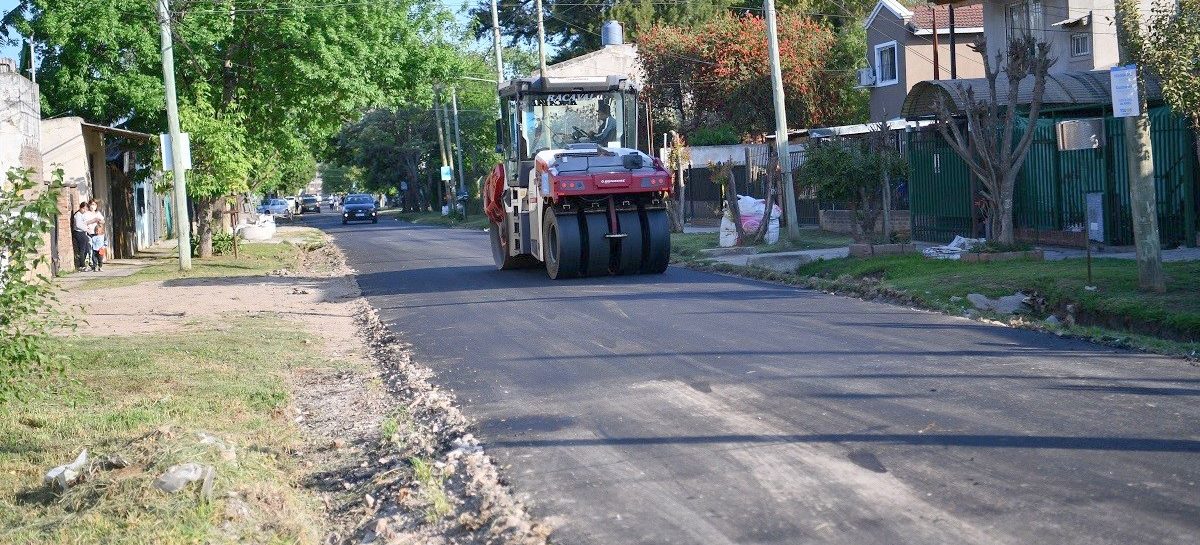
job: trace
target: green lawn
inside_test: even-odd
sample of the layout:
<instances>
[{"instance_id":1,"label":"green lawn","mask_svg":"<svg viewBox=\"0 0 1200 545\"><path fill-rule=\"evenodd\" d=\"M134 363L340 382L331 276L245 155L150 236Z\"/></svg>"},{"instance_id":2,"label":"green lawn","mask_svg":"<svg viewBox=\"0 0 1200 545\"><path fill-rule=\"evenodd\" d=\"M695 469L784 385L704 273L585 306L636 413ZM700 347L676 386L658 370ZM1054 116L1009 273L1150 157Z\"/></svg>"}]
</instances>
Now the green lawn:
<instances>
[{"instance_id":1,"label":"green lawn","mask_svg":"<svg viewBox=\"0 0 1200 545\"><path fill-rule=\"evenodd\" d=\"M411 212L389 211L386 215L394 217L400 220L423 225L435 225L448 227L481 230L489 227L490 223L486 216L481 213L470 215L465 221L453 217L443 216L437 212Z\"/></svg>"},{"instance_id":2,"label":"green lawn","mask_svg":"<svg viewBox=\"0 0 1200 545\"><path fill-rule=\"evenodd\" d=\"M776 252L843 247L847 246L853 241L849 236L815 229L801 229L799 238L793 241L782 238L774 245L761 244L756 247L757 253ZM687 262L708 257L701 251L718 247L719 237L718 233L674 233L672 237L672 262Z\"/></svg>"},{"instance_id":3,"label":"green lawn","mask_svg":"<svg viewBox=\"0 0 1200 545\"><path fill-rule=\"evenodd\" d=\"M1133 260L1098 259L1093 262L1093 291L1086 289L1086 262L1078 259L1059 261L1019 261L976 263L929 259L915 255L860 259L841 259L816 262L801 266L797 272L800 277L808 277L834 288L865 279L878 281L879 287L899 291L923 306L961 313L969 304L964 300L950 300L975 292L994 297L1021 291L1045 299L1044 313L1060 312L1073 304L1084 321L1113 330L1148 334L1169 339L1192 341L1200 340L1200 263L1168 263L1164 265L1168 276L1168 290L1164 295L1138 292L1136 264Z\"/></svg>"},{"instance_id":4,"label":"green lawn","mask_svg":"<svg viewBox=\"0 0 1200 545\"><path fill-rule=\"evenodd\" d=\"M298 431L283 411L290 401L284 374L289 366L329 366L313 353L296 349L306 339L294 324L271 317L192 324L185 332L124 337L76 337L57 339L54 351L70 364L65 379L45 382L41 396L0 411L0 543L145 543L168 544L227 542L284 543L316 543L320 538L321 511L313 496L298 486L302 473L291 453L299 441ZM86 480L63 495L42 485L42 475L50 468L70 461L85 447L94 459L118 453L131 463L126 469L95 469ZM196 483L171 496L149 486L170 465L186 462L212 464L217 470L212 503L202 501ZM231 534L221 529L231 490L256 511L254 518L230 521ZM225 459L218 448L199 442L200 430L235 446L236 460Z\"/></svg>"},{"instance_id":5,"label":"green lawn","mask_svg":"<svg viewBox=\"0 0 1200 545\"><path fill-rule=\"evenodd\" d=\"M287 243L242 243L239 247L239 255L236 259L230 254L205 259L193 258L191 271L178 271L178 258L172 253L154 254L148 257L155 262L127 277L104 277L88 280L80 285L80 289L94 289L125 286L151 281L161 281L185 278L196 278L261 275L280 269L296 270L301 253L318 245L317 240L306 235L301 245Z\"/></svg>"}]
</instances>

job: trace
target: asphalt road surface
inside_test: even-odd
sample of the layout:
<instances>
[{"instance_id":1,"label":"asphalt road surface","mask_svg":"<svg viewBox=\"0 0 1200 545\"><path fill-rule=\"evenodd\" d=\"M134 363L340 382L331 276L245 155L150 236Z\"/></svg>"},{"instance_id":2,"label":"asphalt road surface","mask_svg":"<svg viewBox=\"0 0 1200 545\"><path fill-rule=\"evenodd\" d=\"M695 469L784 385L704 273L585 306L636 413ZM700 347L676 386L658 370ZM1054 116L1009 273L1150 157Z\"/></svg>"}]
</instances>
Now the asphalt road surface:
<instances>
[{"instance_id":1,"label":"asphalt road surface","mask_svg":"<svg viewBox=\"0 0 1200 545\"><path fill-rule=\"evenodd\" d=\"M1200 523L1200 370L1189 363L899 307L672 267L665 275L550 281L542 270L495 272L486 233L415 226L392 220L343 227L329 214L303 220L328 230L349 258L364 294L393 328L413 343L416 357L436 370L441 385L454 389L466 413L478 420L482 441L506 470L515 491L530 498L535 514L556 522L555 542L571 544L923 543L1199 543Z\"/></svg>"}]
</instances>

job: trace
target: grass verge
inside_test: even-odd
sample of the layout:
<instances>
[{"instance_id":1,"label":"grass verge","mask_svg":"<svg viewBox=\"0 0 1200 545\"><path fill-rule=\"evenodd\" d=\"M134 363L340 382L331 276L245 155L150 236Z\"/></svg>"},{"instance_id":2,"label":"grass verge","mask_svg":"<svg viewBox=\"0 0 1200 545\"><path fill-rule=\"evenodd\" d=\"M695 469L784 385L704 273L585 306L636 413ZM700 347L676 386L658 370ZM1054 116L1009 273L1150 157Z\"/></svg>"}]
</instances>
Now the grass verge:
<instances>
[{"instance_id":1,"label":"grass verge","mask_svg":"<svg viewBox=\"0 0 1200 545\"><path fill-rule=\"evenodd\" d=\"M307 338L294 325L274 317L198 324L184 332L133 337L88 337L56 338L56 352L70 361L67 379L44 384L43 395L0 413L0 543L108 543L317 543L320 537L321 508L297 483L300 471L291 452L301 437L284 412L290 398L283 374L289 365L328 365L315 354L295 349ZM217 470L210 502L203 499L197 482L171 496L150 486L170 465L189 462L211 465ZM50 468L70 461L85 447L93 459L82 482L62 493L42 485L42 475ZM123 469L106 468L100 460L118 454L130 463ZM233 450L201 441L200 431L211 435Z\"/></svg>"},{"instance_id":2,"label":"grass verge","mask_svg":"<svg viewBox=\"0 0 1200 545\"><path fill-rule=\"evenodd\" d=\"M472 214L465 220L454 217L444 216L436 212L390 212L389 215L403 221L421 225L433 225L456 228L483 230L491 224L484 214Z\"/></svg>"},{"instance_id":3,"label":"grass verge","mask_svg":"<svg viewBox=\"0 0 1200 545\"><path fill-rule=\"evenodd\" d=\"M1003 320L1012 325L1095 341L1103 344L1191 358L1200 354L1200 267L1200 263L1165 263L1169 288L1163 295L1138 292L1136 263L1130 260L1100 259L1093 261L1093 290L1086 289L1086 264L1083 260L1043 261L1015 261L976 263L928 259L917 255L821 260L800 266L794 274L722 264L691 262L690 266L871 299L881 299L947 313ZM1031 295L1033 309L1029 314L1010 317L977 312L965 297L976 292L993 298L1017 292ZM1052 314L1061 322L1057 325L1043 321Z\"/></svg>"},{"instance_id":4,"label":"grass verge","mask_svg":"<svg viewBox=\"0 0 1200 545\"><path fill-rule=\"evenodd\" d=\"M777 252L844 247L849 245L853 240L849 236L813 229L801 229L799 238L791 241L781 238L776 244L760 244L755 247L758 253ZM703 250L719 247L719 233L673 233L671 237L673 262L682 263L709 258Z\"/></svg>"},{"instance_id":5,"label":"grass verge","mask_svg":"<svg viewBox=\"0 0 1200 545\"><path fill-rule=\"evenodd\" d=\"M155 254L154 263L126 276L90 279L80 284L79 289L96 289L128 286L151 281L162 281L187 278L201 278L262 275L278 269L297 269L302 252L309 248L318 248L324 244L324 240L306 235L299 245L288 242L278 243L244 243L239 246L239 256L225 255L203 259L193 258L191 271L180 271L174 255Z\"/></svg>"}]
</instances>

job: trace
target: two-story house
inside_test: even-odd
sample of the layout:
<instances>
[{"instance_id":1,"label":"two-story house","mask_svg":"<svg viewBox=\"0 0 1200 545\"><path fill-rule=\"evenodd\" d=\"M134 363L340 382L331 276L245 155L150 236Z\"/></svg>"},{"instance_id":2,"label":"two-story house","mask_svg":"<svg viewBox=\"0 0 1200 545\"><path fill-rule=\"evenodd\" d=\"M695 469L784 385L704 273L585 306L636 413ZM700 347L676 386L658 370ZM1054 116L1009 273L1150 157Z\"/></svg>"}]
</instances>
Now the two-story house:
<instances>
[{"instance_id":1,"label":"two-story house","mask_svg":"<svg viewBox=\"0 0 1200 545\"><path fill-rule=\"evenodd\" d=\"M989 60L1006 51L1012 41L1029 37L1047 45L1054 62L1047 76L1040 117L1031 128L1020 118L1016 131L1038 131L1015 186L1014 221L1017 237L1032 242L1084 246L1090 228L1103 232L1103 243L1115 246L1132 245L1132 222L1121 119L1113 117L1110 69L1119 63L1113 0L982 0L982 22ZM962 162L932 129L909 133L911 216L914 239L948 240L957 234L987 235L980 230L982 211L974 205L979 189ZM1194 150L1195 137L1187 120L1167 109L1155 78L1147 77L1146 97L1148 101L1161 238L1164 244L1195 246L1200 219L1200 183ZM973 89L976 97L989 97L986 80L980 78L955 81L924 81L913 85L900 112L909 120L934 118L940 103L960 111L966 107L966 89ZM1029 108L1033 78L1023 80L1014 107L1019 111ZM1088 217L1088 202L1098 198L1101 221ZM1139 0L1143 13L1152 8L1153 0ZM1008 101L1003 74L999 102Z\"/></svg>"},{"instance_id":2,"label":"two-story house","mask_svg":"<svg viewBox=\"0 0 1200 545\"><path fill-rule=\"evenodd\" d=\"M917 82L936 79L969 78L982 77L984 73L981 56L970 48L983 34L983 6L979 4L956 6L954 10L954 23L951 27L951 6L928 4L910 9L896 0L880 0L864 23L867 36L868 67L859 72L859 85L870 89L870 120L876 122L898 118L907 93Z\"/></svg>"},{"instance_id":3,"label":"two-story house","mask_svg":"<svg viewBox=\"0 0 1200 545\"><path fill-rule=\"evenodd\" d=\"M1112 0L1043 0L992 1L985 0L982 5L984 32L988 39L988 54L994 59L997 52L1005 51L1011 38L1031 36L1037 41L1049 44L1051 57L1058 60L1051 70L1058 73L1079 72L1110 68L1118 63L1118 52ZM1148 12L1152 5L1150 0L1142 0L1143 8Z\"/></svg>"}]
</instances>

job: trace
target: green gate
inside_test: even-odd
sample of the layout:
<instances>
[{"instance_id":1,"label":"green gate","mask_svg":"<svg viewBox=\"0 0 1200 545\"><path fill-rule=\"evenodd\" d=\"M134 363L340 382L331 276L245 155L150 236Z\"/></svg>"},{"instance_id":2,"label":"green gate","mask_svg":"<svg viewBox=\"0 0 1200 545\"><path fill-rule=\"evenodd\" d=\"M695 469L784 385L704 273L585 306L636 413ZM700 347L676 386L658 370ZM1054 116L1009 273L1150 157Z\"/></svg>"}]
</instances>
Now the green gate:
<instances>
[{"instance_id":1,"label":"green gate","mask_svg":"<svg viewBox=\"0 0 1200 545\"><path fill-rule=\"evenodd\" d=\"M912 236L913 240L947 242L957 235L969 235L972 231L971 197L968 169L966 165L934 129L908 132L908 155L910 163L910 172L907 191L909 196Z\"/></svg>"}]
</instances>

